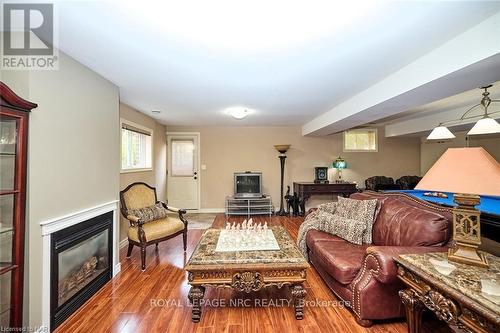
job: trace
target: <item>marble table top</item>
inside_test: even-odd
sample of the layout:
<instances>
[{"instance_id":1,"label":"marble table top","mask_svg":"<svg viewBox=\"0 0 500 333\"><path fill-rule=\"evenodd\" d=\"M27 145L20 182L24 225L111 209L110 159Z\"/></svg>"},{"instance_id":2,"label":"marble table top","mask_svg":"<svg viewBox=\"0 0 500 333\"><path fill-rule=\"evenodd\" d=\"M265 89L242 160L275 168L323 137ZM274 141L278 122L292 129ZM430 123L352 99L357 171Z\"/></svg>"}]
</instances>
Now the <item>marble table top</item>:
<instances>
[{"instance_id":1,"label":"marble table top","mask_svg":"<svg viewBox=\"0 0 500 333\"><path fill-rule=\"evenodd\" d=\"M473 300L493 312L500 315L500 258L490 254L486 254L490 265L489 269L448 261L447 258L447 253L430 253L426 254L416 254L402 255L394 259L399 263L415 272L418 276L423 274L429 278L433 279L447 287L457 291L461 294Z\"/></svg>"},{"instance_id":2,"label":"marble table top","mask_svg":"<svg viewBox=\"0 0 500 333\"><path fill-rule=\"evenodd\" d=\"M308 266L307 261L301 253L293 240L283 226L274 226L270 228L273 233L279 246L279 250L252 251L215 252L221 229L210 228L205 231L187 264L189 266L204 265L202 266L213 265L250 264L297 264L301 266Z\"/></svg>"}]
</instances>

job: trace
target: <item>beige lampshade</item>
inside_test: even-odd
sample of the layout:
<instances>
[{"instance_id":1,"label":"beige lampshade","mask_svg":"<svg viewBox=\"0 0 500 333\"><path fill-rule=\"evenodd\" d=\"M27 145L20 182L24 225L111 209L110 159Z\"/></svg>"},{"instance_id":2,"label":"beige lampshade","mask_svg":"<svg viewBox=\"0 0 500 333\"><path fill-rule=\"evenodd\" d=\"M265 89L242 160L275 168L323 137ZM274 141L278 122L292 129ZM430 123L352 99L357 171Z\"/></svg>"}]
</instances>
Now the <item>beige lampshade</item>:
<instances>
[{"instance_id":1,"label":"beige lampshade","mask_svg":"<svg viewBox=\"0 0 500 333\"><path fill-rule=\"evenodd\" d=\"M486 150L481 147L473 148L449 148L435 163L429 170L415 188L423 190L484 195L489 195L500 196L500 165Z\"/></svg>"}]
</instances>

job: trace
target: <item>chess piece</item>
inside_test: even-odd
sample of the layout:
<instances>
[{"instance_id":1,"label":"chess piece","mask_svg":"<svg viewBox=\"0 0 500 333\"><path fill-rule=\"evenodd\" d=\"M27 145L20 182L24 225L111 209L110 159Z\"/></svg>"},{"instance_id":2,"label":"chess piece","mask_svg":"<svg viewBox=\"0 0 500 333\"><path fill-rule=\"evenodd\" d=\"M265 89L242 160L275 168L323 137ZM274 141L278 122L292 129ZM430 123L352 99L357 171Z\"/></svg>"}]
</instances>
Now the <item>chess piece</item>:
<instances>
[{"instance_id":1,"label":"chess piece","mask_svg":"<svg viewBox=\"0 0 500 333\"><path fill-rule=\"evenodd\" d=\"M242 223L242 228L243 230L247 229L247 220L245 219Z\"/></svg>"},{"instance_id":2,"label":"chess piece","mask_svg":"<svg viewBox=\"0 0 500 333\"><path fill-rule=\"evenodd\" d=\"M268 230L268 226L266 221L263 227L264 231L267 231Z\"/></svg>"},{"instance_id":3,"label":"chess piece","mask_svg":"<svg viewBox=\"0 0 500 333\"><path fill-rule=\"evenodd\" d=\"M228 230L232 229L231 228L231 224L228 222L227 221L225 229Z\"/></svg>"}]
</instances>

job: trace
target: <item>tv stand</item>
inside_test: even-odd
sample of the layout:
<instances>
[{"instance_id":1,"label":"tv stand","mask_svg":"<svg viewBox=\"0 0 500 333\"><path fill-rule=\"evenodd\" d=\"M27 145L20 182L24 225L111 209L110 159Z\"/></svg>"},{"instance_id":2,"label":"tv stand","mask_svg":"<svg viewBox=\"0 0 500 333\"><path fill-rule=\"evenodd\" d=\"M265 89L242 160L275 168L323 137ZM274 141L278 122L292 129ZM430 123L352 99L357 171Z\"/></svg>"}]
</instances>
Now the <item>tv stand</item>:
<instances>
[{"instance_id":1,"label":"tv stand","mask_svg":"<svg viewBox=\"0 0 500 333\"><path fill-rule=\"evenodd\" d=\"M261 196L263 197L250 197L246 198L242 197L227 196L225 202L225 212L226 216L235 215L247 215L248 218L252 215L267 215L272 216L274 212L274 206L273 208L271 197L266 195Z\"/></svg>"}]
</instances>

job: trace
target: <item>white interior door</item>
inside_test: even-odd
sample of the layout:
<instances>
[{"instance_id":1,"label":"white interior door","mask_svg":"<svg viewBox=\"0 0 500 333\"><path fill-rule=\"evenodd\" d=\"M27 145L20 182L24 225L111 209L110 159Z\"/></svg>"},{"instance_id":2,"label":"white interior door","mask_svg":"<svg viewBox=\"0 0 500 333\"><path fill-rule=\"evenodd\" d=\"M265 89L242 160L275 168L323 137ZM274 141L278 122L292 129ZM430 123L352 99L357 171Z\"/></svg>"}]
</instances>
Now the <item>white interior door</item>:
<instances>
[{"instance_id":1,"label":"white interior door","mask_svg":"<svg viewBox=\"0 0 500 333\"><path fill-rule=\"evenodd\" d=\"M199 134L168 133L167 137L168 153L168 166L167 185L168 205L179 208L191 210L195 210L199 209L199 171L198 167L199 159Z\"/></svg>"}]
</instances>

